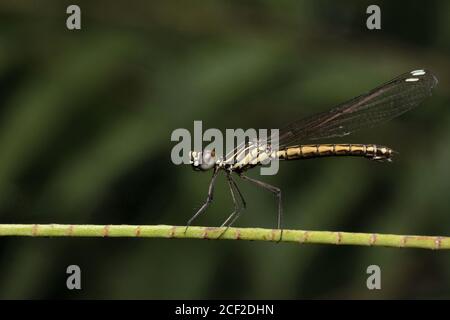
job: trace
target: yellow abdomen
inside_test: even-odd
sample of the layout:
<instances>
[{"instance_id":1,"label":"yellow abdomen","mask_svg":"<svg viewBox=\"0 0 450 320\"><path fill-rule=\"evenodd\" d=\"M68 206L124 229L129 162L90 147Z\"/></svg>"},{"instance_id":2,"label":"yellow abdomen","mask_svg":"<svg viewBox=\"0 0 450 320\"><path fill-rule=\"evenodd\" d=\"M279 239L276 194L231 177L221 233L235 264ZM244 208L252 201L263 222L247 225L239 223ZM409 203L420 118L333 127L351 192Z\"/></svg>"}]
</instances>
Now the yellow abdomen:
<instances>
[{"instance_id":1,"label":"yellow abdomen","mask_svg":"<svg viewBox=\"0 0 450 320\"><path fill-rule=\"evenodd\" d=\"M301 145L287 148L277 151L277 157L281 160L290 160L311 158L333 156L359 156L380 161L391 161L393 150L387 147L374 145L375 144L318 144L312 145Z\"/></svg>"}]
</instances>

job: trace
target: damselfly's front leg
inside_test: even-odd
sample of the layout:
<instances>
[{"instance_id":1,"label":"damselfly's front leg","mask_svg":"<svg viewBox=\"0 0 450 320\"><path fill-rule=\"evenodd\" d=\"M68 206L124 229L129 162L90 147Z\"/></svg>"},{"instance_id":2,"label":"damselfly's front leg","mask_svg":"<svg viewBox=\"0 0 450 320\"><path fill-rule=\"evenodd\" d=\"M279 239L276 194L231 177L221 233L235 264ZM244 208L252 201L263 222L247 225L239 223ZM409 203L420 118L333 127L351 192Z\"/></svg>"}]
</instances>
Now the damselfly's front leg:
<instances>
[{"instance_id":1,"label":"damselfly's front leg","mask_svg":"<svg viewBox=\"0 0 450 320\"><path fill-rule=\"evenodd\" d=\"M283 231L281 227L282 227L282 205L281 190L277 187L273 186L269 184L249 177L242 174L239 176L243 179L253 183L262 188L269 191L274 194L277 198L278 202L278 219L277 225L278 229L281 229L280 240L281 240Z\"/></svg>"},{"instance_id":2,"label":"damselfly's front leg","mask_svg":"<svg viewBox=\"0 0 450 320\"><path fill-rule=\"evenodd\" d=\"M205 211L212 201L213 197L215 181L218 175L219 171L217 168L214 171L209 185L207 198L203 205L200 208L189 220L186 227L185 232L186 232L188 228L191 224L201 213Z\"/></svg>"}]
</instances>

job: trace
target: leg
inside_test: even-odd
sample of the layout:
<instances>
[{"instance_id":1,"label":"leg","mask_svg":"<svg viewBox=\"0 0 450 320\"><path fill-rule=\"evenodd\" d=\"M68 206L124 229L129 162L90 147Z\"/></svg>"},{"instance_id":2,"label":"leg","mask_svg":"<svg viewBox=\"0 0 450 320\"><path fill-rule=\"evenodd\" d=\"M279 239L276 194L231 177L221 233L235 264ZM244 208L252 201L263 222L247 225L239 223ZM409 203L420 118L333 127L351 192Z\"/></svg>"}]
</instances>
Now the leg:
<instances>
[{"instance_id":1,"label":"leg","mask_svg":"<svg viewBox=\"0 0 450 320\"><path fill-rule=\"evenodd\" d=\"M230 180L233 185L237 191L240 197L242 204L242 205L245 210L246 206L246 202L242 194L235 181L232 177L230 173L229 178Z\"/></svg>"},{"instance_id":2,"label":"leg","mask_svg":"<svg viewBox=\"0 0 450 320\"><path fill-rule=\"evenodd\" d=\"M227 230L229 226L227 224L235 215L239 213L241 209L239 203L237 202L235 192L234 187L230 179L230 175L231 174L227 173L227 180L230 191L232 198L234 206L234 210L229 216L222 224L220 227L222 227L227 226Z\"/></svg>"},{"instance_id":3,"label":"leg","mask_svg":"<svg viewBox=\"0 0 450 320\"><path fill-rule=\"evenodd\" d=\"M218 237L219 238L227 231L229 227L231 227L241 214L242 210L246 208L246 203L244 198L237 185L231 176L231 174L227 172L227 180L232 198L234 206L234 210L230 215L223 223L220 227L225 227L225 228L220 234ZM236 196L235 191L239 195L242 206L239 203L236 198Z\"/></svg>"},{"instance_id":4,"label":"leg","mask_svg":"<svg viewBox=\"0 0 450 320\"><path fill-rule=\"evenodd\" d=\"M227 218L221 226L222 227L226 226L227 228L231 226L241 214L241 210L246 208L246 203L244 198L237 185L231 176L231 174L227 172L227 180L232 197L234 206L234 210L231 215ZM239 196L241 201L242 207L239 204L236 198L236 196L235 191Z\"/></svg>"},{"instance_id":5,"label":"leg","mask_svg":"<svg viewBox=\"0 0 450 320\"><path fill-rule=\"evenodd\" d=\"M275 195L277 197L278 201L278 218L277 225L278 229L281 229L280 239L281 241L282 233L283 231L281 227L282 225L282 208L281 191L280 189L276 187L266 183L249 177L242 174L239 176L243 179L253 183L262 188L269 191Z\"/></svg>"},{"instance_id":6,"label":"leg","mask_svg":"<svg viewBox=\"0 0 450 320\"><path fill-rule=\"evenodd\" d=\"M215 181L220 170L214 169L214 172L209 185L208 194L206 201L204 203L196 213L191 217L187 223L187 225L185 231L186 232L188 228L191 224L201 213L205 211L211 202L212 202L213 198L214 189Z\"/></svg>"}]
</instances>

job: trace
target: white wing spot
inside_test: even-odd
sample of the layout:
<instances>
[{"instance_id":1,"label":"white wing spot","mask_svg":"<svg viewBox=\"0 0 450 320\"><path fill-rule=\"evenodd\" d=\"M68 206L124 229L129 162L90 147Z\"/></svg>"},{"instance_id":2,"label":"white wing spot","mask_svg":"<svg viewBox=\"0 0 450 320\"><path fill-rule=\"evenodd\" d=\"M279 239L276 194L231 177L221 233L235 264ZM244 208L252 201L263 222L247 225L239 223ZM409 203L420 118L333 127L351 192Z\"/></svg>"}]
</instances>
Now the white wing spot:
<instances>
[{"instance_id":1,"label":"white wing spot","mask_svg":"<svg viewBox=\"0 0 450 320\"><path fill-rule=\"evenodd\" d=\"M418 78L409 78L404 81L408 82L415 82L419 80Z\"/></svg>"},{"instance_id":2,"label":"white wing spot","mask_svg":"<svg viewBox=\"0 0 450 320\"><path fill-rule=\"evenodd\" d=\"M425 74L426 72L423 70L415 70L410 73L414 76L420 76Z\"/></svg>"}]
</instances>

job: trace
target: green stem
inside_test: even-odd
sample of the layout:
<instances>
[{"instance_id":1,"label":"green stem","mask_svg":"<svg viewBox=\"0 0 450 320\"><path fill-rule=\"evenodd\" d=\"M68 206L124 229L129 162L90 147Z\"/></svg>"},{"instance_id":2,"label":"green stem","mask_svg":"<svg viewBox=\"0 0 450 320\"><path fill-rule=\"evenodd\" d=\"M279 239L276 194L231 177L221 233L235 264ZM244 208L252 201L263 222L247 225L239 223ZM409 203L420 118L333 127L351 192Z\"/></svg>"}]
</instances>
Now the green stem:
<instances>
[{"instance_id":1,"label":"green stem","mask_svg":"<svg viewBox=\"0 0 450 320\"><path fill-rule=\"evenodd\" d=\"M186 230L186 226L150 225L85 225L51 224L0 224L0 236L62 237L130 237L153 238L181 238L206 239L272 241L278 242L281 234L280 230L253 228L229 228L226 232L224 228L190 227ZM282 234L281 242L292 242L296 243L346 245L376 246L433 249L450 249L450 237L432 236L399 235L389 234L336 232L325 231L285 230Z\"/></svg>"}]
</instances>

